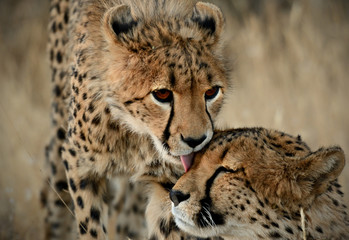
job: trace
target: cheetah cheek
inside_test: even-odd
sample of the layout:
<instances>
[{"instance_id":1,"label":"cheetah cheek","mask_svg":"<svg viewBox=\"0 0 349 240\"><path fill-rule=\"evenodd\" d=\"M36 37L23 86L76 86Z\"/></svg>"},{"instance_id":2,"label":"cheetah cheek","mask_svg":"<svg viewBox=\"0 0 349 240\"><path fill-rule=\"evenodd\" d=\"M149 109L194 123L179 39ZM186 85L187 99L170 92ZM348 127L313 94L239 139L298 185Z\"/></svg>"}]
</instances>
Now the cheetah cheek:
<instances>
[{"instance_id":1,"label":"cheetah cheek","mask_svg":"<svg viewBox=\"0 0 349 240\"><path fill-rule=\"evenodd\" d=\"M186 173L189 170L192 165L194 156L194 153L191 153L187 155L182 155L181 154L180 159Z\"/></svg>"}]
</instances>

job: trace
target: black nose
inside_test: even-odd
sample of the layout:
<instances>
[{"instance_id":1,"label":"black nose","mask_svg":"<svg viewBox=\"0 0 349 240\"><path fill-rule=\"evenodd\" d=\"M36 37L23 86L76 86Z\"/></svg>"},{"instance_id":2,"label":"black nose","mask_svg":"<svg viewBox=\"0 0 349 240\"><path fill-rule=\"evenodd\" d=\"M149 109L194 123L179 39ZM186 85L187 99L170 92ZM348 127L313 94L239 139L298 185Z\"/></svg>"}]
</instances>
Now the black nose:
<instances>
[{"instance_id":1,"label":"black nose","mask_svg":"<svg viewBox=\"0 0 349 240\"><path fill-rule=\"evenodd\" d=\"M171 190L170 193L170 197L171 201L175 204L173 205L176 206L181 202L187 200L190 196L190 194L185 194L180 191L176 190Z\"/></svg>"},{"instance_id":2,"label":"black nose","mask_svg":"<svg viewBox=\"0 0 349 240\"><path fill-rule=\"evenodd\" d=\"M182 136L181 137L184 142L192 148L194 148L199 145L204 141L205 141L207 137L208 136L204 135L202 137L198 139L192 138L191 137L185 138Z\"/></svg>"}]
</instances>

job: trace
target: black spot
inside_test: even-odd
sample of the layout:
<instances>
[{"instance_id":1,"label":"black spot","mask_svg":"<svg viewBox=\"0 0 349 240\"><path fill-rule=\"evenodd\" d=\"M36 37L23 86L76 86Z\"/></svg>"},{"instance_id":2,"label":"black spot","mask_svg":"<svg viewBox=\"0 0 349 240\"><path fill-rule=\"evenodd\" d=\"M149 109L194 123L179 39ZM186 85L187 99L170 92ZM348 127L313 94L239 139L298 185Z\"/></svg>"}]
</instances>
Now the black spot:
<instances>
[{"instance_id":1,"label":"black spot","mask_svg":"<svg viewBox=\"0 0 349 240\"><path fill-rule=\"evenodd\" d=\"M279 144L272 143L270 144L277 148L281 148L283 147Z\"/></svg>"},{"instance_id":2,"label":"black spot","mask_svg":"<svg viewBox=\"0 0 349 240\"><path fill-rule=\"evenodd\" d=\"M108 129L115 131L119 130L118 129L118 125L117 122L113 121L109 121L111 122L108 122Z\"/></svg>"},{"instance_id":3,"label":"black spot","mask_svg":"<svg viewBox=\"0 0 349 240\"><path fill-rule=\"evenodd\" d=\"M315 228L317 232L322 233L323 233L323 231L321 227L320 226L316 226L316 228Z\"/></svg>"},{"instance_id":4,"label":"black spot","mask_svg":"<svg viewBox=\"0 0 349 240\"><path fill-rule=\"evenodd\" d=\"M88 152L89 150L87 146L85 144L83 147L85 152Z\"/></svg>"},{"instance_id":5,"label":"black spot","mask_svg":"<svg viewBox=\"0 0 349 240\"><path fill-rule=\"evenodd\" d=\"M51 227L55 229L59 228L61 225L59 222L54 222L56 223L51 223Z\"/></svg>"},{"instance_id":6,"label":"black spot","mask_svg":"<svg viewBox=\"0 0 349 240\"><path fill-rule=\"evenodd\" d=\"M94 238L97 238L98 237L97 232L95 229L91 229L90 231L90 235Z\"/></svg>"},{"instance_id":7,"label":"black spot","mask_svg":"<svg viewBox=\"0 0 349 240\"><path fill-rule=\"evenodd\" d=\"M277 228L279 228L279 224L275 222L271 222L271 225Z\"/></svg>"},{"instance_id":8,"label":"black spot","mask_svg":"<svg viewBox=\"0 0 349 240\"><path fill-rule=\"evenodd\" d=\"M293 153L287 152L286 151L285 156L290 157L294 157L296 155Z\"/></svg>"},{"instance_id":9,"label":"black spot","mask_svg":"<svg viewBox=\"0 0 349 240\"><path fill-rule=\"evenodd\" d=\"M171 231L170 227L166 223L165 219L161 219L159 224L160 230L160 231L165 237L166 238L168 237Z\"/></svg>"},{"instance_id":10,"label":"black spot","mask_svg":"<svg viewBox=\"0 0 349 240\"><path fill-rule=\"evenodd\" d=\"M62 200L58 199L56 201L55 199L54 205L60 207L65 207L64 202L63 204Z\"/></svg>"},{"instance_id":11,"label":"black spot","mask_svg":"<svg viewBox=\"0 0 349 240\"><path fill-rule=\"evenodd\" d=\"M340 195L343 196L345 194L341 191L339 190L335 191Z\"/></svg>"},{"instance_id":12,"label":"black spot","mask_svg":"<svg viewBox=\"0 0 349 240\"><path fill-rule=\"evenodd\" d=\"M93 113L95 109L95 108L92 102L89 104L88 111L91 113Z\"/></svg>"},{"instance_id":13,"label":"black spot","mask_svg":"<svg viewBox=\"0 0 349 240\"><path fill-rule=\"evenodd\" d=\"M242 203L240 206L241 211L244 211L245 209L244 205Z\"/></svg>"},{"instance_id":14,"label":"black spot","mask_svg":"<svg viewBox=\"0 0 349 240\"><path fill-rule=\"evenodd\" d=\"M172 87L176 84L176 79L173 71L172 71L169 76L170 84Z\"/></svg>"},{"instance_id":15,"label":"black spot","mask_svg":"<svg viewBox=\"0 0 349 240\"><path fill-rule=\"evenodd\" d=\"M91 207L90 211L90 215L92 219L93 220L97 222L99 222L100 216L100 211L97 209L93 207Z\"/></svg>"},{"instance_id":16,"label":"black spot","mask_svg":"<svg viewBox=\"0 0 349 240\"><path fill-rule=\"evenodd\" d=\"M256 211L258 215L262 216L263 214L261 210L259 209L256 210Z\"/></svg>"},{"instance_id":17,"label":"black spot","mask_svg":"<svg viewBox=\"0 0 349 240\"><path fill-rule=\"evenodd\" d=\"M80 138L82 141L86 141L86 138L84 133L82 132L80 132Z\"/></svg>"},{"instance_id":18,"label":"black spot","mask_svg":"<svg viewBox=\"0 0 349 240\"><path fill-rule=\"evenodd\" d=\"M98 114L93 118L92 123L92 124L96 125L100 125L99 124L101 120L101 116L102 115Z\"/></svg>"},{"instance_id":19,"label":"black spot","mask_svg":"<svg viewBox=\"0 0 349 240\"><path fill-rule=\"evenodd\" d=\"M69 20L69 13L68 9L67 9L64 14L64 20L65 24L67 24Z\"/></svg>"},{"instance_id":20,"label":"black spot","mask_svg":"<svg viewBox=\"0 0 349 240\"><path fill-rule=\"evenodd\" d=\"M88 225L82 222L79 223L80 234L86 234L88 229L87 226Z\"/></svg>"},{"instance_id":21,"label":"black spot","mask_svg":"<svg viewBox=\"0 0 349 240\"><path fill-rule=\"evenodd\" d=\"M55 89L53 90L56 97L60 97L61 93L62 92L60 87L57 85L53 88Z\"/></svg>"},{"instance_id":22,"label":"black spot","mask_svg":"<svg viewBox=\"0 0 349 240\"><path fill-rule=\"evenodd\" d=\"M271 228L270 227L270 226L266 224L262 224L263 227L267 229Z\"/></svg>"},{"instance_id":23,"label":"black spot","mask_svg":"<svg viewBox=\"0 0 349 240\"><path fill-rule=\"evenodd\" d=\"M78 196L77 198L77 202L78 206L82 209L84 208L84 203L81 197L82 196Z\"/></svg>"},{"instance_id":24,"label":"black spot","mask_svg":"<svg viewBox=\"0 0 349 240\"><path fill-rule=\"evenodd\" d=\"M56 175L57 171L56 165L55 164L51 162L50 166L51 164L51 171L53 175Z\"/></svg>"},{"instance_id":25,"label":"black spot","mask_svg":"<svg viewBox=\"0 0 349 240\"><path fill-rule=\"evenodd\" d=\"M112 28L115 34L118 35L122 33L127 33L133 28L136 26L137 26L137 22L133 20L129 22L122 22L114 21L112 24Z\"/></svg>"},{"instance_id":26,"label":"black spot","mask_svg":"<svg viewBox=\"0 0 349 240\"><path fill-rule=\"evenodd\" d=\"M56 182L55 186L57 191L69 190L68 189L68 185L66 181L62 180L57 182Z\"/></svg>"},{"instance_id":27,"label":"black spot","mask_svg":"<svg viewBox=\"0 0 349 240\"><path fill-rule=\"evenodd\" d=\"M58 51L56 55L56 59L58 63L61 63L62 61L62 55L60 51Z\"/></svg>"},{"instance_id":28,"label":"black spot","mask_svg":"<svg viewBox=\"0 0 349 240\"><path fill-rule=\"evenodd\" d=\"M249 219L253 222L256 222L258 220L256 218L252 217Z\"/></svg>"},{"instance_id":29,"label":"black spot","mask_svg":"<svg viewBox=\"0 0 349 240\"><path fill-rule=\"evenodd\" d=\"M76 151L73 149L69 149L69 154L70 152L71 156L75 157L76 155Z\"/></svg>"},{"instance_id":30,"label":"black spot","mask_svg":"<svg viewBox=\"0 0 349 240\"><path fill-rule=\"evenodd\" d=\"M295 149L295 150L300 151L304 151L304 149L300 147L296 146Z\"/></svg>"},{"instance_id":31,"label":"black spot","mask_svg":"<svg viewBox=\"0 0 349 240\"><path fill-rule=\"evenodd\" d=\"M335 206L339 206L339 202L335 199L332 200L332 201Z\"/></svg>"},{"instance_id":32,"label":"black spot","mask_svg":"<svg viewBox=\"0 0 349 240\"><path fill-rule=\"evenodd\" d=\"M83 93L82 97L84 101L85 100L87 99L87 93Z\"/></svg>"},{"instance_id":33,"label":"black spot","mask_svg":"<svg viewBox=\"0 0 349 240\"><path fill-rule=\"evenodd\" d=\"M65 130L63 128L59 128L57 131L57 136L60 140L64 140L65 138Z\"/></svg>"},{"instance_id":34,"label":"black spot","mask_svg":"<svg viewBox=\"0 0 349 240\"><path fill-rule=\"evenodd\" d=\"M229 150L228 146L227 148L225 148L220 157L220 159L224 159L224 158Z\"/></svg>"},{"instance_id":35,"label":"black spot","mask_svg":"<svg viewBox=\"0 0 349 240\"><path fill-rule=\"evenodd\" d=\"M88 184L89 183L88 179L81 179L79 186L80 186L80 189L84 190Z\"/></svg>"},{"instance_id":36,"label":"black spot","mask_svg":"<svg viewBox=\"0 0 349 240\"><path fill-rule=\"evenodd\" d=\"M78 191L77 190L74 180L71 178L69 180L69 184L71 188L73 191L74 192Z\"/></svg>"},{"instance_id":37,"label":"black spot","mask_svg":"<svg viewBox=\"0 0 349 240\"><path fill-rule=\"evenodd\" d=\"M102 228L104 233L106 234L107 232L105 225L103 223Z\"/></svg>"},{"instance_id":38,"label":"black spot","mask_svg":"<svg viewBox=\"0 0 349 240\"><path fill-rule=\"evenodd\" d=\"M52 26L51 24L51 30L54 34L55 33L57 29L56 24L56 22L53 22Z\"/></svg>"},{"instance_id":39,"label":"black spot","mask_svg":"<svg viewBox=\"0 0 349 240\"><path fill-rule=\"evenodd\" d=\"M281 235L277 232L272 232L268 235L272 238L281 238Z\"/></svg>"},{"instance_id":40,"label":"black spot","mask_svg":"<svg viewBox=\"0 0 349 240\"><path fill-rule=\"evenodd\" d=\"M63 163L66 171L67 170L68 171L69 170L69 166L67 160L64 160Z\"/></svg>"},{"instance_id":41,"label":"black spot","mask_svg":"<svg viewBox=\"0 0 349 240\"><path fill-rule=\"evenodd\" d=\"M201 62L199 66L199 69L206 68L208 67L208 64L205 62Z\"/></svg>"},{"instance_id":42,"label":"black spot","mask_svg":"<svg viewBox=\"0 0 349 240\"><path fill-rule=\"evenodd\" d=\"M285 229L288 233L293 234L293 232L292 228L291 228L288 226L286 226Z\"/></svg>"}]
</instances>

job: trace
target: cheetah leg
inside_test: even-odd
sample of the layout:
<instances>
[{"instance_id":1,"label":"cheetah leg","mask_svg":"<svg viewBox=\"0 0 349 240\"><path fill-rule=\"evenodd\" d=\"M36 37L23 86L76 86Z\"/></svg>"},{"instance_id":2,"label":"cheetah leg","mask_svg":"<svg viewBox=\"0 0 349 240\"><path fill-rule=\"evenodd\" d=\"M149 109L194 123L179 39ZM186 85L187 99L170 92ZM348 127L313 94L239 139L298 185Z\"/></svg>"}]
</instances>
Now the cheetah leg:
<instances>
[{"instance_id":1,"label":"cheetah leg","mask_svg":"<svg viewBox=\"0 0 349 240\"><path fill-rule=\"evenodd\" d=\"M125 176L116 176L112 182L114 186L115 192L114 198L111 204L111 209L113 209L112 215L110 217L110 224L115 227L116 231L114 239L130 239L135 240L146 239L147 233L145 218L145 210L147 202L145 189L147 184L140 182L131 183L129 178Z\"/></svg>"},{"instance_id":2,"label":"cheetah leg","mask_svg":"<svg viewBox=\"0 0 349 240\"><path fill-rule=\"evenodd\" d=\"M51 74L53 85L53 95L51 112L52 120L52 128L53 134L50 142L46 149L46 161L47 169L46 173L49 174L46 181L42 193L42 197L48 210L45 222L45 239L71 239L73 232L70 230L73 225L73 218L70 212L71 200L69 192L63 163L61 155L62 144L65 139L65 131L68 120L68 111L66 99L70 95L69 90L69 84L64 51L67 37L67 24L69 17L69 2L60 0L51 0L49 27L50 31L48 45L50 56L50 62Z\"/></svg>"},{"instance_id":3,"label":"cheetah leg","mask_svg":"<svg viewBox=\"0 0 349 240\"><path fill-rule=\"evenodd\" d=\"M69 191L74 203L75 208L74 209L76 222L80 240L93 240L91 239L107 240L108 238L107 232L108 210L107 182L107 178L103 175L97 172L91 173L96 168L92 167L89 171L83 171L84 167L79 167L77 155L76 149L69 147L68 143L64 145L64 149L61 156L68 162L68 166L66 172L69 185Z\"/></svg>"},{"instance_id":4,"label":"cheetah leg","mask_svg":"<svg viewBox=\"0 0 349 240\"><path fill-rule=\"evenodd\" d=\"M55 135L46 149L46 153L47 171L50 175L45 183L42 193L42 201L47 208L45 223L45 239L71 239L74 233L72 232L73 218L71 207L71 199L68 188L64 167L61 158L60 153L62 141ZM61 129L57 131L60 132Z\"/></svg>"}]
</instances>

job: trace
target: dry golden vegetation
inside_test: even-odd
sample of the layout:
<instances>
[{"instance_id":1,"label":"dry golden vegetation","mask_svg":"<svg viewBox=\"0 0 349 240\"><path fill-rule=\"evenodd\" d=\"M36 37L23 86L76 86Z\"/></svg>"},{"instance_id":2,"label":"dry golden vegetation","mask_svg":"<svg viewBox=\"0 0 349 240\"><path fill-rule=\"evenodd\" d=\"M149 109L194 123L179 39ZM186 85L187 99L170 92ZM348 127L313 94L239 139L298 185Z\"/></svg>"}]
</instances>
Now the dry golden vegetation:
<instances>
[{"instance_id":1,"label":"dry golden vegetation","mask_svg":"<svg viewBox=\"0 0 349 240\"><path fill-rule=\"evenodd\" d=\"M281 0L222 0L214 2L224 9L227 22L225 35L227 42L227 53L232 59L234 87L221 116L220 127L262 126L279 129L302 137L314 149L320 146L338 144L349 154L349 6L348 1L332 0L303 1ZM39 190L43 183L43 151L50 125L49 112L51 87L46 48L47 35L48 1L31 0L21 1L1 0L0 5L0 169L0 239L42 239L42 211L39 204ZM340 179L346 194L346 202L349 203L349 168L346 167Z\"/></svg>"}]
</instances>

